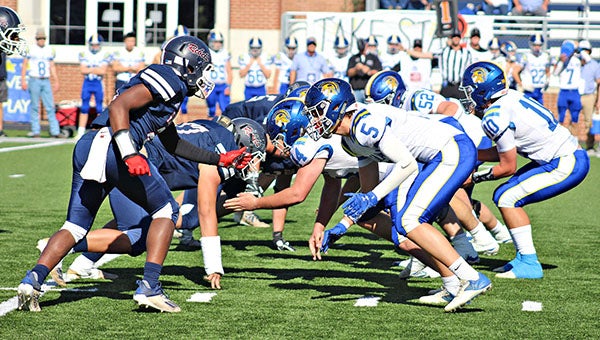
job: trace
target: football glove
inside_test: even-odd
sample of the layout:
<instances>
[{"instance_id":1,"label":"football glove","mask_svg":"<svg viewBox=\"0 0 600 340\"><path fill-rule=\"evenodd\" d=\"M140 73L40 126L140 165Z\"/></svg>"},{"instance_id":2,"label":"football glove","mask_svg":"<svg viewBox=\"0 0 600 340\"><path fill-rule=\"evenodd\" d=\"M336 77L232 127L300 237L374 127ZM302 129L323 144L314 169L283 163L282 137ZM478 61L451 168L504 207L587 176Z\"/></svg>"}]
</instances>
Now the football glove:
<instances>
[{"instance_id":1,"label":"football glove","mask_svg":"<svg viewBox=\"0 0 600 340\"><path fill-rule=\"evenodd\" d=\"M233 166L239 170L243 169L252 159L252 155L246 152L247 147L242 147L241 149L229 151L220 155L218 166L224 167L228 167Z\"/></svg>"},{"instance_id":2,"label":"football glove","mask_svg":"<svg viewBox=\"0 0 600 340\"><path fill-rule=\"evenodd\" d=\"M325 230L323 236L322 241L321 252L326 253L331 245L341 238L347 231L347 227L340 222L332 228Z\"/></svg>"},{"instance_id":3,"label":"football glove","mask_svg":"<svg viewBox=\"0 0 600 340\"><path fill-rule=\"evenodd\" d=\"M366 193L348 193L344 196L350 197L342 206L345 215L349 217L353 222L357 222L358 219L370 208L375 206L378 202L377 198L373 192Z\"/></svg>"},{"instance_id":4,"label":"football glove","mask_svg":"<svg viewBox=\"0 0 600 340\"><path fill-rule=\"evenodd\" d=\"M151 175L149 166L147 161L144 155L136 154L123 159L126 164L129 172L131 176Z\"/></svg>"}]
</instances>

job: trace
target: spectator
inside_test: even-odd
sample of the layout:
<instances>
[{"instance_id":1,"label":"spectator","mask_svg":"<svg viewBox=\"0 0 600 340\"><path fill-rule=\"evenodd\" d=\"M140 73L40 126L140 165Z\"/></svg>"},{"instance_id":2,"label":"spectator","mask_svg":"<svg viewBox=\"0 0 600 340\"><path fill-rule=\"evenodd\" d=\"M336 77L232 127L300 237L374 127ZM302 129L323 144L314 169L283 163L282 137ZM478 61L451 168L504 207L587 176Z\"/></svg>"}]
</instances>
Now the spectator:
<instances>
[{"instance_id":1,"label":"spectator","mask_svg":"<svg viewBox=\"0 0 600 340\"><path fill-rule=\"evenodd\" d=\"M124 37L124 47L114 53L112 57L112 61L111 65L113 70L116 74L115 91L123 85L127 83L131 78L145 67L145 59L144 52L136 46L136 36L134 32L129 32Z\"/></svg>"},{"instance_id":2,"label":"spectator","mask_svg":"<svg viewBox=\"0 0 600 340\"><path fill-rule=\"evenodd\" d=\"M256 96L262 96L266 95L266 84L271 74L271 70L268 65L270 65L270 60L267 60L267 65L264 64L261 57L262 53L262 40L257 37L252 37L249 42L249 53L239 57L240 77L244 78L245 89L244 94L246 100Z\"/></svg>"},{"instance_id":3,"label":"spectator","mask_svg":"<svg viewBox=\"0 0 600 340\"><path fill-rule=\"evenodd\" d=\"M400 3L402 7L402 9L411 10L427 10L431 9L431 2L428 0L401 0Z\"/></svg>"},{"instance_id":4,"label":"spectator","mask_svg":"<svg viewBox=\"0 0 600 340\"><path fill-rule=\"evenodd\" d=\"M224 40L223 34L221 32L214 30L210 30L208 38L208 44L210 51L214 69L210 72L211 80L215 83L215 87L213 91L206 100L208 108L208 116L213 118L216 114L216 107L218 103L221 114L230 103L230 88L231 88L233 73L232 75L231 57L230 52L223 48ZM186 106L186 110L184 113L188 111Z\"/></svg>"},{"instance_id":5,"label":"spectator","mask_svg":"<svg viewBox=\"0 0 600 340\"><path fill-rule=\"evenodd\" d=\"M101 53L101 46L103 39L101 35L95 34L88 39L88 50L79 53L80 69L84 77L81 93L82 100L77 132L76 139L81 138L85 133L88 121L88 117L90 106L89 102L93 93L94 96L96 113L102 112L103 108L103 103L104 93L102 80L107 71L109 60L109 56L105 53Z\"/></svg>"},{"instance_id":6,"label":"spectator","mask_svg":"<svg viewBox=\"0 0 600 340\"><path fill-rule=\"evenodd\" d=\"M380 0L380 8L383 9L402 9L402 4L401 6L402 1L386 0Z\"/></svg>"},{"instance_id":7,"label":"spectator","mask_svg":"<svg viewBox=\"0 0 600 340\"><path fill-rule=\"evenodd\" d=\"M376 52L377 50L377 39L372 35L365 40L359 39L358 44L359 53L355 54L349 59L347 75L357 102L364 102L365 98L364 89L370 77L377 72L382 70L382 66Z\"/></svg>"},{"instance_id":8,"label":"spectator","mask_svg":"<svg viewBox=\"0 0 600 340\"><path fill-rule=\"evenodd\" d=\"M309 37L307 40L307 48L305 53L295 54L292 65L290 69L290 84L300 81L306 81L311 84L330 75L328 63L324 56L316 52L317 41L315 37Z\"/></svg>"},{"instance_id":9,"label":"spectator","mask_svg":"<svg viewBox=\"0 0 600 340\"><path fill-rule=\"evenodd\" d=\"M331 73L334 78L342 79L348 82L347 70L348 66L348 62L350 58L349 51L349 42L344 36L338 35L334 41L335 56L332 56L329 60Z\"/></svg>"},{"instance_id":10,"label":"spectator","mask_svg":"<svg viewBox=\"0 0 600 340\"><path fill-rule=\"evenodd\" d=\"M575 46L573 42L569 40L565 40L561 46L559 60L554 70L554 75L559 77L560 90L558 95L557 104L559 122L564 126L568 127L572 134L576 136L576 126L578 122L580 112L582 108L581 103L581 98L579 92L579 87L582 82L581 65L581 60L574 56L575 52ZM565 121L567 108L570 111L571 117L570 125Z\"/></svg>"},{"instance_id":11,"label":"spectator","mask_svg":"<svg viewBox=\"0 0 600 340\"><path fill-rule=\"evenodd\" d=\"M285 39L284 45L285 51L283 52L279 52L274 56L272 62L275 66L274 85L274 89L280 94L286 93L290 83L290 73L292 62L297 50L298 44L298 40L294 37L290 36Z\"/></svg>"},{"instance_id":12,"label":"spectator","mask_svg":"<svg viewBox=\"0 0 600 340\"><path fill-rule=\"evenodd\" d=\"M480 44L481 37L479 28L473 28L470 34L470 38L468 48L471 54L472 58L472 62L476 62L481 60L485 60L489 58L489 55L486 49L483 48ZM498 53L499 51L499 44L498 46Z\"/></svg>"},{"instance_id":13,"label":"spectator","mask_svg":"<svg viewBox=\"0 0 600 340\"><path fill-rule=\"evenodd\" d=\"M31 98L30 107L30 115L31 131L26 135L29 137L40 137L40 124L39 101L41 99L48 116L50 136L57 138L65 138L60 132L59 124L56 118L53 95L53 91L58 91L59 83L54 62L55 54L55 50L46 44L46 34L44 28L39 28L35 34L36 44L31 47L27 55L23 60L23 64L21 74L21 84L23 90L28 90ZM51 83L52 78L54 79L54 87ZM26 71L29 77L27 82Z\"/></svg>"},{"instance_id":14,"label":"spectator","mask_svg":"<svg viewBox=\"0 0 600 340\"><path fill-rule=\"evenodd\" d=\"M432 88L430 79L432 71L433 63L438 61L437 59L425 58L419 58L413 55L409 55L409 58L406 58L392 70L399 71L399 72L408 90L421 88L428 89ZM423 54L423 44L421 39L415 39L413 43L413 51L419 54Z\"/></svg>"},{"instance_id":15,"label":"spectator","mask_svg":"<svg viewBox=\"0 0 600 340\"><path fill-rule=\"evenodd\" d=\"M406 55L399 36L394 34L388 37L387 42L387 49L386 53L382 54L380 58L381 63L384 70L389 70L394 68Z\"/></svg>"},{"instance_id":16,"label":"spectator","mask_svg":"<svg viewBox=\"0 0 600 340\"><path fill-rule=\"evenodd\" d=\"M3 130L3 103L7 101L8 93L8 87L6 81L7 76L6 63L6 54L4 51L0 51L0 110L0 137L7 137L6 133Z\"/></svg>"},{"instance_id":17,"label":"spectator","mask_svg":"<svg viewBox=\"0 0 600 340\"><path fill-rule=\"evenodd\" d=\"M513 1L511 0L486 0L482 1L482 8L484 12L488 15L506 15L508 12L509 1Z\"/></svg>"},{"instance_id":18,"label":"spectator","mask_svg":"<svg viewBox=\"0 0 600 340\"><path fill-rule=\"evenodd\" d=\"M514 5L511 13L514 16L546 16L548 9L548 5L551 0L513 0Z\"/></svg>"},{"instance_id":19,"label":"spectator","mask_svg":"<svg viewBox=\"0 0 600 340\"><path fill-rule=\"evenodd\" d=\"M460 32L456 31L450 36L450 44L444 48L439 56L439 65L442 78L442 86L440 94L445 97L450 97L458 99L464 99L465 95L463 91L459 90L459 86L461 82L464 71L471 63L472 57L470 52L468 49L461 46L461 36Z\"/></svg>"},{"instance_id":20,"label":"spectator","mask_svg":"<svg viewBox=\"0 0 600 340\"><path fill-rule=\"evenodd\" d=\"M581 89L581 101L585 124L584 129L586 137L582 142L585 142L585 147L589 154L600 156L598 149L594 149L595 140L595 136L589 132L592 124L592 116L594 112L600 113L600 97L598 97L598 89L600 85L600 64L590 57L592 50L591 43L587 40L583 40L579 42L579 53L582 65L581 71L582 77L584 81L584 85Z\"/></svg>"}]
</instances>

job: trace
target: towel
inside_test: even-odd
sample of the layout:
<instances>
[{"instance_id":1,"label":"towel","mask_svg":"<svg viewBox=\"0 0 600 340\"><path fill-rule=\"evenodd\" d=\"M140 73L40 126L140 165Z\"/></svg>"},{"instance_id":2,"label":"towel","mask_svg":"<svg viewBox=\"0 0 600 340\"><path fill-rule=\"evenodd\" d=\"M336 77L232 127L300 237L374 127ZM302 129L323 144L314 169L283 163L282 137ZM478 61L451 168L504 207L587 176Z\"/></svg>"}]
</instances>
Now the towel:
<instances>
[{"instance_id":1,"label":"towel","mask_svg":"<svg viewBox=\"0 0 600 340\"><path fill-rule=\"evenodd\" d=\"M81 177L86 180L92 180L101 183L106 182L106 164L108 148L111 141L111 135L108 127L104 127L98 131L92 142L87 160L81 171Z\"/></svg>"}]
</instances>

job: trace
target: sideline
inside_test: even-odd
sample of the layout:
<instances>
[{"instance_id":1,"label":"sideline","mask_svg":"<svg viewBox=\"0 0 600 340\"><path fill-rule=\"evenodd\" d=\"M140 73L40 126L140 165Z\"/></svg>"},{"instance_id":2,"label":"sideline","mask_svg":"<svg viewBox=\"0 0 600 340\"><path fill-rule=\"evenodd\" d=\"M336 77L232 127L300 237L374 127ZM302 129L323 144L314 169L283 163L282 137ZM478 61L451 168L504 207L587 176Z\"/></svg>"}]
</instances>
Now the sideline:
<instances>
[{"instance_id":1,"label":"sideline","mask_svg":"<svg viewBox=\"0 0 600 340\"><path fill-rule=\"evenodd\" d=\"M41 148L67 144L75 144L75 139L55 140L51 141L47 138L38 138L16 137L2 137L0 140L0 145L5 142L22 143L34 143L36 144L18 146L12 147L0 148L0 153L3 153L15 151L25 150Z\"/></svg>"}]
</instances>

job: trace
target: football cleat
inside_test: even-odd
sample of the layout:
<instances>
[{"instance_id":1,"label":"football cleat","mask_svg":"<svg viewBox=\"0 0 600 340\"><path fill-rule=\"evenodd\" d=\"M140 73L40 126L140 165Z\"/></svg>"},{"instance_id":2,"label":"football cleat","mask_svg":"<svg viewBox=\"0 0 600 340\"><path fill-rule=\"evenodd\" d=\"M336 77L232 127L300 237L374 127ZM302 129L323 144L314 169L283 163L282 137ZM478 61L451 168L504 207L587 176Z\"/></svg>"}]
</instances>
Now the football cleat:
<instances>
[{"instance_id":1,"label":"football cleat","mask_svg":"<svg viewBox=\"0 0 600 340\"><path fill-rule=\"evenodd\" d=\"M447 291L443 286L441 289L435 291L429 295L424 296L420 297L418 301L425 304L432 305L446 305L453 300L454 296Z\"/></svg>"},{"instance_id":2,"label":"football cleat","mask_svg":"<svg viewBox=\"0 0 600 340\"><path fill-rule=\"evenodd\" d=\"M273 244L274 243L277 250L282 251L290 251L294 252L296 251L295 248L292 247L289 242L288 242L283 239L278 239L280 240L273 240Z\"/></svg>"},{"instance_id":3,"label":"football cleat","mask_svg":"<svg viewBox=\"0 0 600 340\"><path fill-rule=\"evenodd\" d=\"M485 255L492 255L492 256L497 254L500 248L497 241L491 234L491 233L486 230L480 230L477 234L473 236L472 245L476 252L481 253Z\"/></svg>"},{"instance_id":4,"label":"football cleat","mask_svg":"<svg viewBox=\"0 0 600 340\"><path fill-rule=\"evenodd\" d=\"M18 299L18 310L37 312L41 311L39 304L39 298L41 294L41 286L38 282L37 278L37 274L31 271L28 271L24 279L22 280L17 289Z\"/></svg>"},{"instance_id":5,"label":"football cleat","mask_svg":"<svg viewBox=\"0 0 600 340\"><path fill-rule=\"evenodd\" d=\"M259 217L251 211L244 211L239 220L236 220L236 216L234 214L234 220L238 223L242 225L245 225L260 228L269 228L270 226L269 224L264 222L260 221Z\"/></svg>"},{"instance_id":6,"label":"football cleat","mask_svg":"<svg viewBox=\"0 0 600 340\"><path fill-rule=\"evenodd\" d=\"M169 299L159 283L155 288L151 288L149 284L146 280L137 280L138 287L133 298L140 306L144 306L153 308L163 312L175 313L181 311L181 309L176 303Z\"/></svg>"},{"instance_id":7,"label":"football cleat","mask_svg":"<svg viewBox=\"0 0 600 340\"><path fill-rule=\"evenodd\" d=\"M408 279L409 277L422 278L433 278L440 277L440 274L417 259L411 256L408 263L405 267L399 274L399 279Z\"/></svg>"},{"instance_id":8,"label":"football cleat","mask_svg":"<svg viewBox=\"0 0 600 340\"><path fill-rule=\"evenodd\" d=\"M447 312L453 312L467 304L476 297L492 289L492 283L484 274L478 273L479 277L475 280L461 280L461 283L458 294L445 306L444 310Z\"/></svg>"},{"instance_id":9,"label":"football cleat","mask_svg":"<svg viewBox=\"0 0 600 340\"><path fill-rule=\"evenodd\" d=\"M79 270L79 271L69 268L64 276L65 281L68 282L73 281L79 279L104 279L113 280L118 278L118 275L109 273L96 268L92 268L87 270Z\"/></svg>"},{"instance_id":10,"label":"football cleat","mask_svg":"<svg viewBox=\"0 0 600 340\"><path fill-rule=\"evenodd\" d=\"M501 228L500 226L500 230L494 233L492 233L496 241L500 244L509 243L513 243L513 241L508 228L504 225L503 224Z\"/></svg>"},{"instance_id":11,"label":"football cleat","mask_svg":"<svg viewBox=\"0 0 600 340\"><path fill-rule=\"evenodd\" d=\"M495 275L499 278L516 279L539 279L543 278L543 271L540 263L537 258L537 254L530 254L526 255L521 255L516 258L505 266L494 269L494 271L501 270L505 270Z\"/></svg>"}]
</instances>

